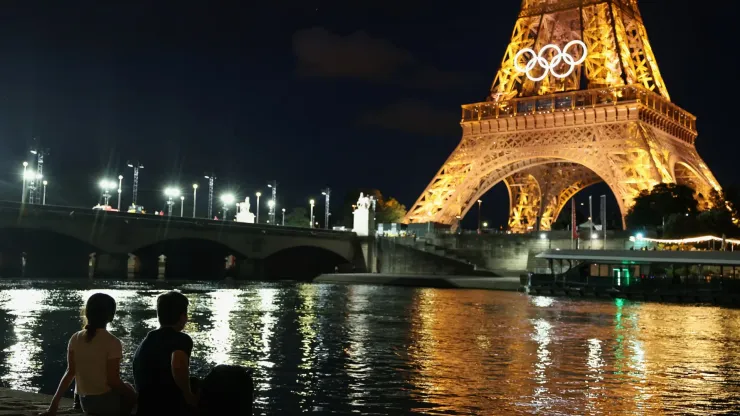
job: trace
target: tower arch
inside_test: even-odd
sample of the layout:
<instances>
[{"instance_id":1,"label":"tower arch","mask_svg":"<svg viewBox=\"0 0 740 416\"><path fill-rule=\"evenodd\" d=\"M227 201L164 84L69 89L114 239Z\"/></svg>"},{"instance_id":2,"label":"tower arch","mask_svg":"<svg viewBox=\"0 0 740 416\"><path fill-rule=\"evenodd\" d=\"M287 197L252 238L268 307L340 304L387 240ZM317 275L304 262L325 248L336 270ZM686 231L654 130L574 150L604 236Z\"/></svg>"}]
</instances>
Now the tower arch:
<instances>
[{"instance_id":1,"label":"tower arch","mask_svg":"<svg viewBox=\"0 0 740 416\"><path fill-rule=\"evenodd\" d=\"M635 1L596 0L585 2L565 0L524 0L511 38L487 101L462 106L462 140L408 212L404 222L436 222L457 227L457 218L464 216L480 197L497 182L506 181L510 196L510 227L525 232L531 225L532 211L540 212L536 225L549 226L565 203L560 196L546 195L541 179L526 170L542 164L569 163L583 167L581 179L559 185L564 196L573 194L600 179L607 183L615 196L623 219L641 191L649 190L657 184L675 181L676 175L690 177L695 189L707 192L720 187L695 150L696 118L670 101ZM515 189L518 180L523 180L528 192ZM678 174L670 161L686 161L686 167L678 164ZM533 206L544 200L549 201L546 210Z\"/></svg>"}]
</instances>

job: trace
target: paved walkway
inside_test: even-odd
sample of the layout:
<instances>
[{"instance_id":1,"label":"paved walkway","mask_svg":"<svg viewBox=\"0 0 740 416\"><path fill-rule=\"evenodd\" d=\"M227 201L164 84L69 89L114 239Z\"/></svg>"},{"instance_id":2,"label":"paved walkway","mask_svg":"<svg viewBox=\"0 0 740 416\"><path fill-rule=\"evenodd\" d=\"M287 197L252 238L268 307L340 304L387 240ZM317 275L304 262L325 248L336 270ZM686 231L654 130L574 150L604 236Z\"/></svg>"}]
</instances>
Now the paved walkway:
<instances>
[{"instance_id":1,"label":"paved walkway","mask_svg":"<svg viewBox=\"0 0 740 416\"><path fill-rule=\"evenodd\" d=\"M4 388L0 388L0 415L5 416L18 416L37 415L47 409L52 397L48 395L19 391ZM75 414L80 415L83 413L72 410L73 400L64 398L61 403L57 415L66 415Z\"/></svg>"},{"instance_id":2,"label":"paved walkway","mask_svg":"<svg viewBox=\"0 0 740 416\"><path fill-rule=\"evenodd\" d=\"M424 287L480 289L512 291L518 291L520 287L520 277L490 277L456 276L426 275L398 274L386 274L356 273L354 274L325 274L316 278L313 282L320 283L365 284L405 286Z\"/></svg>"}]
</instances>

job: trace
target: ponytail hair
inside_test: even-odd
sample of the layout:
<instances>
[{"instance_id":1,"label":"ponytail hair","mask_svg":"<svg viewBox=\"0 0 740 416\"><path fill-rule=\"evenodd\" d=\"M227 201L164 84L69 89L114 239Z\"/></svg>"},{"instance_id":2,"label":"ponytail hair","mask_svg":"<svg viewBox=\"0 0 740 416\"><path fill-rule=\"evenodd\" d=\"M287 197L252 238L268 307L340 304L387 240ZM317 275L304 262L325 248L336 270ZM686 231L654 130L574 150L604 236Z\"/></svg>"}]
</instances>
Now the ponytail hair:
<instances>
[{"instance_id":1,"label":"ponytail hair","mask_svg":"<svg viewBox=\"0 0 740 416\"><path fill-rule=\"evenodd\" d=\"M87 301L84 312L86 336L86 341L89 342L96 336L97 329L106 328L107 324L112 321L116 310L116 304L114 299L109 295L101 293L95 293Z\"/></svg>"}]
</instances>

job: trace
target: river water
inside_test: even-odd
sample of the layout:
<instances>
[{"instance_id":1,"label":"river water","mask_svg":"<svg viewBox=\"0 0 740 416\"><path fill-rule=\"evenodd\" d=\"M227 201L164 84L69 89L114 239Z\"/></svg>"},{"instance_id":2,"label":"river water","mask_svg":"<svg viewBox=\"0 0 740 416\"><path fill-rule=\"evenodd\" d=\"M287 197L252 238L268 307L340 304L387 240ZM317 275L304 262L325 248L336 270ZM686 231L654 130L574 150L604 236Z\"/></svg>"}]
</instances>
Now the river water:
<instances>
[{"instance_id":1,"label":"river water","mask_svg":"<svg viewBox=\"0 0 740 416\"><path fill-rule=\"evenodd\" d=\"M316 414L402 415L406 414L555 415L644 414L734 414L740 407L740 310L713 307L615 301L572 300L493 291L276 283L247 284L114 282L80 281L4 281L0 283L0 385L17 389L52 393L65 367L64 353L69 335L80 328L79 311L87 296L98 291L113 295L120 307L110 330L124 343L124 376L131 379L131 358L138 342L156 325L155 296L170 288L179 289L191 299L190 322L186 328L195 343L192 364L197 375L204 375L214 363L246 365L255 369L257 410L261 414L295 414L305 410Z\"/></svg>"}]
</instances>

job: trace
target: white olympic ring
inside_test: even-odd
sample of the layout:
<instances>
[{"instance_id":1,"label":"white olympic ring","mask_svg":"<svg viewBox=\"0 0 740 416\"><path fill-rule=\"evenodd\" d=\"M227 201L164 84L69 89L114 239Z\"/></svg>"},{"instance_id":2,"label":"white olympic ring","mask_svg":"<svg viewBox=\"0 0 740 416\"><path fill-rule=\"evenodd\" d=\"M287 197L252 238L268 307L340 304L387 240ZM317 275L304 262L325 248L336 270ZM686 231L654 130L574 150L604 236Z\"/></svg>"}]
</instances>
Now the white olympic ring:
<instances>
[{"instance_id":1,"label":"white olympic ring","mask_svg":"<svg viewBox=\"0 0 740 416\"><path fill-rule=\"evenodd\" d=\"M587 48L585 43L579 40L572 40L561 50L556 44L549 44L541 48L538 54L531 48L524 48L517 53L514 58L514 65L518 72L523 73L531 80L537 82L543 80L550 73L557 78L566 78L573 72L576 66L584 62L587 56ZM569 49L576 44L584 50L582 56L577 60L569 53ZM532 57L523 68L519 65L519 60L524 53L530 53ZM569 70L562 74L556 72L555 68L562 62L570 66ZM531 71L538 65L545 70L542 75L538 77L531 76ZM549 62L542 56L548 51L552 49L556 52Z\"/></svg>"}]
</instances>

